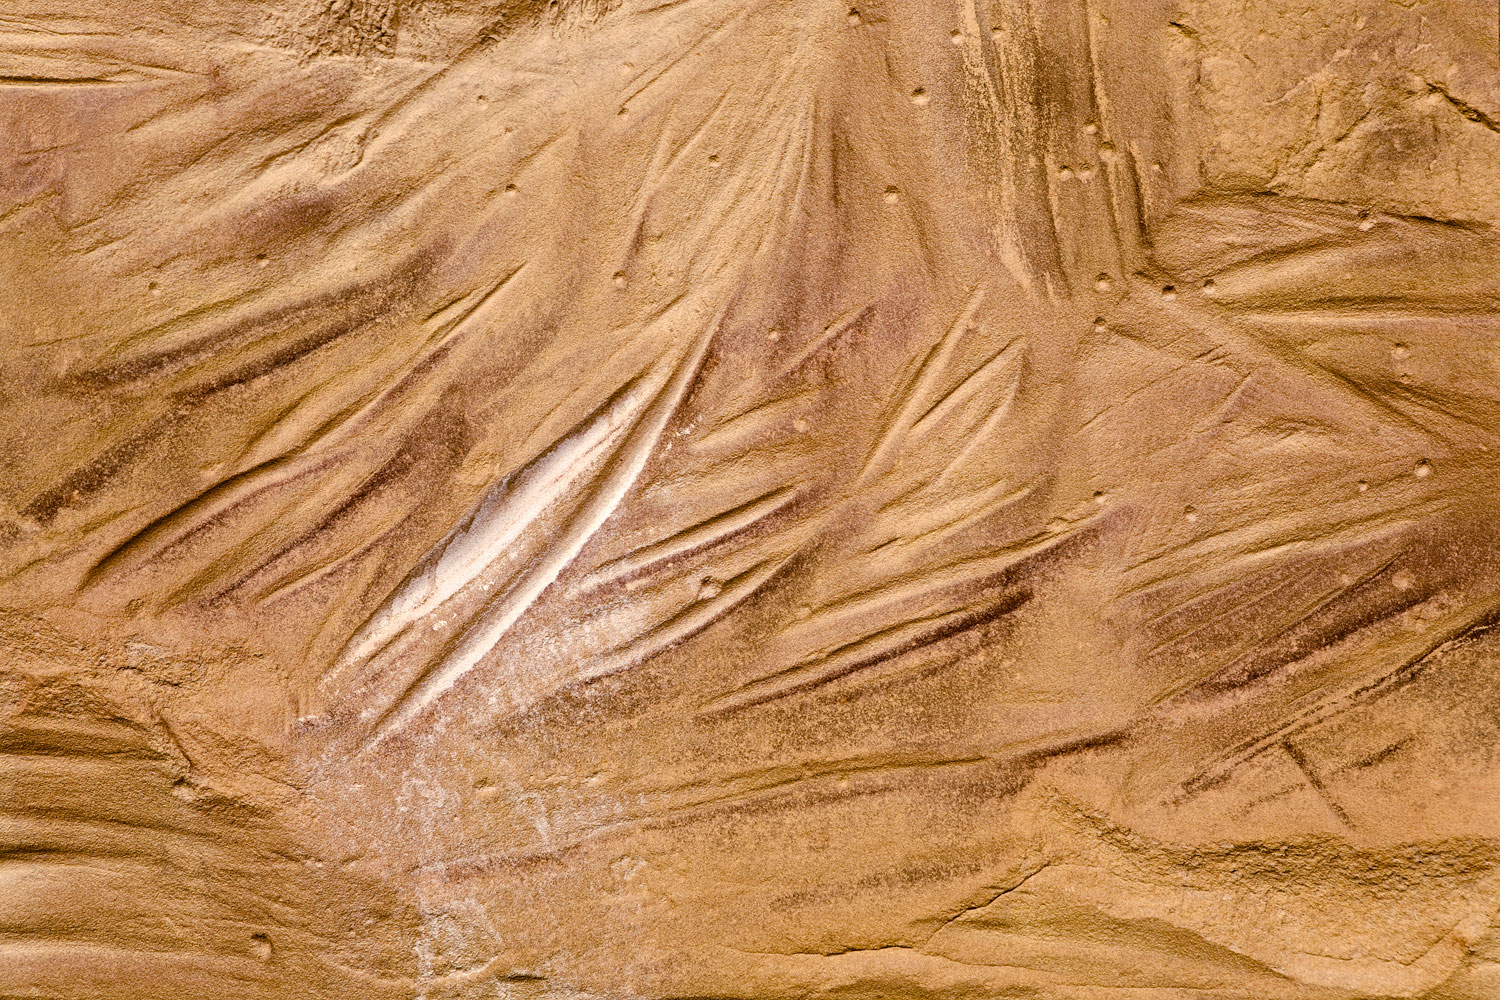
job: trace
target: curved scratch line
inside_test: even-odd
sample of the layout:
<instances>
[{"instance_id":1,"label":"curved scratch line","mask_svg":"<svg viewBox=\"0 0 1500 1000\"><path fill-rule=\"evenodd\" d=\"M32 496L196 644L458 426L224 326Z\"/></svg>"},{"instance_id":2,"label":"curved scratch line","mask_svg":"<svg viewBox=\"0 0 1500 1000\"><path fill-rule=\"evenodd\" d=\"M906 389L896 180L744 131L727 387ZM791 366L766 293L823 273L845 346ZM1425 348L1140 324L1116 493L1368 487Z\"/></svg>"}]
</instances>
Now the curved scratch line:
<instances>
[{"instance_id":1,"label":"curved scratch line","mask_svg":"<svg viewBox=\"0 0 1500 1000\"><path fill-rule=\"evenodd\" d=\"M607 473L605 480L568 527L562 539L533 566L507 595L489 608L467 629L457 648L435 668L421 676L382 715L365 747L376 745L442 695L479 662L554 581L612 514L639 476L672 415L685 398L727 310L721 308L690 355L683 360L622 447L624 459Z\"/></svg>"}]
</instances>

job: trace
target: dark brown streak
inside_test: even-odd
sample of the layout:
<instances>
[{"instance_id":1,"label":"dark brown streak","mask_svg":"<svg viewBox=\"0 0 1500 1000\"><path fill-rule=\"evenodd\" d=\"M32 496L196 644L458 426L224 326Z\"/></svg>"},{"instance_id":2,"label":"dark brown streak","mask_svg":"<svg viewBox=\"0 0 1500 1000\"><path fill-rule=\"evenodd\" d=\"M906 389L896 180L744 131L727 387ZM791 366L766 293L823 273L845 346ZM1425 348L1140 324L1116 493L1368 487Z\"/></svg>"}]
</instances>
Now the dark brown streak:
<instances>
[{"instance_id":1,"label":"dark brown streak","mask_svg":"<svg viewBox=\"0 0 1500 1000\"><path fill-rule=\"evenodd\" d=\"M876 667L925 646L933 645L962 633L1000 619L1016 611L1030 600L1032 595L1030 589L1022 588L1007 595L991 607L961 617L901 643L896 648L867 656L801 681L715 709L705 709L700 715L724 715L822 688L845 677ZM832 651L819 659L827 661L868 641L875 636L866 636ZM811 667L819 660L803 666Z\"/></svg>"}]
</instances>

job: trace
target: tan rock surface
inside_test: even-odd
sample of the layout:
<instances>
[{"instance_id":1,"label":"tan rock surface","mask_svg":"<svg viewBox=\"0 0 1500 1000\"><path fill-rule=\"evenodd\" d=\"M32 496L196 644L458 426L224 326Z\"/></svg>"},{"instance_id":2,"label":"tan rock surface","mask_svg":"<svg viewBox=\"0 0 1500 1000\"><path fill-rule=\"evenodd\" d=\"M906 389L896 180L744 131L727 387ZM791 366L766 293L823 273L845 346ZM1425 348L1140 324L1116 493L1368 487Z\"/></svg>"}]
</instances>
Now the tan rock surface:
<instances>
[{"instance_id":1,"label":"tan rock surface","mask_svg":"<svg viewBox=\"0 0 1500 1000\"><path fill-rule=\"evenodd\" d=\"M7 0L0 4L0 998L652 998L1500 999L1500 498L1500 11L1484 0L652 0Z\"/></svg>"}]
</instances>

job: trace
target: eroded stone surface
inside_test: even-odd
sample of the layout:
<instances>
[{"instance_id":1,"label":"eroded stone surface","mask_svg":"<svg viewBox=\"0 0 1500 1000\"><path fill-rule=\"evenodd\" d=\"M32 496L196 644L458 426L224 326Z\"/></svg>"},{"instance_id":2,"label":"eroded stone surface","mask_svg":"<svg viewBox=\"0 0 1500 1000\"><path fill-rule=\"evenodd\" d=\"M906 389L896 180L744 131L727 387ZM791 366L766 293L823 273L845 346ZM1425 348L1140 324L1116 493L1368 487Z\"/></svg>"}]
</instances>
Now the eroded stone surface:
<instances>
[{"instance_id":1,"label":"eroded stone surface","mask_svg":"<svg viewBox=\"0 0 1500 1000\"><path fill-rule=\"evenodd\" d=\"M1500 997L1496 648L1500 554L1493 485L1500 437L1497 11L1461 0L785 2L781 0L342 0L267 3L13 0L0 18L0 955L0 995L24 997L1215 998Z\"/></svg>"}]
</instances>

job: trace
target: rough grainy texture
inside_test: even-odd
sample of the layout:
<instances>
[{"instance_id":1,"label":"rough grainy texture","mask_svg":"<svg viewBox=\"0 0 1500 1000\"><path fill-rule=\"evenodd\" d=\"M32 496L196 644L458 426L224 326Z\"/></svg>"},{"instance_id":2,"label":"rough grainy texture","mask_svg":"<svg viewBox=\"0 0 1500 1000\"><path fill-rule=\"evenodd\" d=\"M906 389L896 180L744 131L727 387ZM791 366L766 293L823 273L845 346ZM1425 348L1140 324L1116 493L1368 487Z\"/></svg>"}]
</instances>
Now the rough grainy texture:
<instances>
[{"instance_id":1,"label":"rough grainy texture","mask_svg":"<svg viewBox=\"0 0 1500 1000\"><path fill-rule=\"evenodd\" d=\"M1490 0L544 0L0 0L0 997L1010 1000L1500 999L1500 683L1500 36Z\"/></svg>"}]
</instances>

